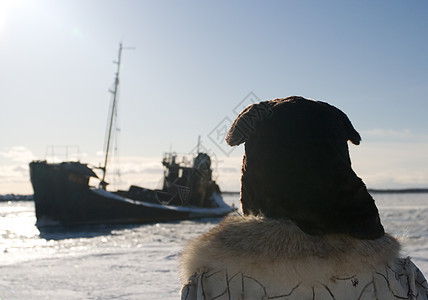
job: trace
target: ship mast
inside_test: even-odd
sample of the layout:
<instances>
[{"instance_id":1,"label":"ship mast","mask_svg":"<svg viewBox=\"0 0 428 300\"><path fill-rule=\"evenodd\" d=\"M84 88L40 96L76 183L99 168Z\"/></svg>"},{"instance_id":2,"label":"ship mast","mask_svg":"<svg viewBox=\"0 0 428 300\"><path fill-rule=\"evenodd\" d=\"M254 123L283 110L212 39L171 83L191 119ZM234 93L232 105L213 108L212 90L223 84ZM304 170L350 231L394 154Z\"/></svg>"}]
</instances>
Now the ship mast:
<instances>
[{"instance_id":1,"label":"ship mast","mask_svg":"<svg viewBox=\"0 0 428 300\"><path fill-rule=\"evenodd\" d=\"M119 47L118 60L113 62L118 65L117 66L117 71L115 75L114 88L113 90L110 90L113 96L111 111L111 115L109 117L107 140L106 146L104 166L102 167L101 168L103 172L102 181L101 179L100 186L101 188L106 189L107 184L109 183L105 182L105 181L108 159L109 153L111 140L112 130L114 118L116 111L117 101L117 97L119 82L119 76L121 60L122 49L125 49L122 47L122 43L120 43Z\"/></svg>"}]
</instances>

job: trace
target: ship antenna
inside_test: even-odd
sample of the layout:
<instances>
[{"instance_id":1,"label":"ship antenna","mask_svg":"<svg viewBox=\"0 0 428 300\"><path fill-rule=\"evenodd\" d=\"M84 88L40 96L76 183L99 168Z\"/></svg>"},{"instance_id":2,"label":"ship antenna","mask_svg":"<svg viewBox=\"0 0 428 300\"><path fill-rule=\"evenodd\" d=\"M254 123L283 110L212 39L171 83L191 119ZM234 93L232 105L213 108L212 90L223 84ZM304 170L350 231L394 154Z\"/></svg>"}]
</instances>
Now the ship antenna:
<instances>
[{"instance_id":1,"label":"ship antenna","mask_svg":"<svg viewBox=\"0 0 428 300\"><path fill-rule=\"evenodd\" d=\"M200 147L201 141L200 142L201 138L201 137L199 134L198 138L197 149L197 154L201 153L200 152Z\"/></svg>"},{"instance_id":2,"label":"ship antenna","mask_svg":"<svg viewBox=\"0 0 428 300\"><path fill-rule=\"evenodd\" d=\"M117 70L115 76L114 89L109 91L113 94L113 98L111 110L111 114L109 117L107 141L106 146L104 166L101 168L103 172L102 181L101 179L100 186L101 188L106 189L107 184L105 181L107 166L110 147L112 131L113 123L115 114L117 107L117 97L119 82L119 77L121 61L122 49L136 49L132 47L123 47L121 42L119 45L118 61L113 61L117 66Z\"/></svg>"}]
</instances>

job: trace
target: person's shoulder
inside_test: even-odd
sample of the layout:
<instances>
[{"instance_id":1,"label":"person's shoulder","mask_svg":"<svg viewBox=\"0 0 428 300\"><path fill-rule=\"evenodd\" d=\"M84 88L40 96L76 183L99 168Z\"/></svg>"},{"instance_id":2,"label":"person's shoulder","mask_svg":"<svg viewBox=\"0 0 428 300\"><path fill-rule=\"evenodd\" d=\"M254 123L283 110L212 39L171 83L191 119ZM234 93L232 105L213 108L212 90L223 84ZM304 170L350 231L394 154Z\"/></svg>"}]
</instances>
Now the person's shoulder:
<instances>
[{"instance_id":1,"label":"person's shoulder","mask_svg":"<svg viewBox=\"0 0 428 300\"><path fill-rule=\"evenodd\" d=\"M301 277L310 278L314 276L313 269L315 265L318 271L314 274L325 274L322 276L332 276L341 270L357 273L370 271L377 267L386 265L398 257L400 245L396 239L387 234L376 240L361 240L342 234L336 234L320 236L314 236L305 233L291 221L284 219L274 219L252 216L231 216L226 218L218 225L189 243L184 249L181 256L181 275L184 280L199 270L227 269L233 272L259 273L263 270L270 270L266 273L284 273L283 276L296 276L295 269Z\"/></svg>"}]
</instances>

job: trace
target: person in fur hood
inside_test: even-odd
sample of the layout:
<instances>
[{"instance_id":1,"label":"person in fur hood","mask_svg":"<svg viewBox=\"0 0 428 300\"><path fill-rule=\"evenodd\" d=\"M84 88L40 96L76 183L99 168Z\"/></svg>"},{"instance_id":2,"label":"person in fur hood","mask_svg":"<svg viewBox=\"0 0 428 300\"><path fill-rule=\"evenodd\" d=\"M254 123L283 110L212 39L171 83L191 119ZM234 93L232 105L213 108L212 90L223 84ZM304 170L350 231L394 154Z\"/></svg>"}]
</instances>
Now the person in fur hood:
<instances>
[{"instance_id":1,"label":"person in fur hood","mask_svg":"<svg viewBox=\"0 0 428 300\"><path fill-rule=\"evenodd\" d=\"M230 128L226 140L229 145L233 146L245 143L241 183L241 204L243 215L226 217L219 225L189 243L182 252L180 266L183 283L181 299L412 299L428 299L428 284L421 272L409 258L399 258L400 244L395 238L384 232L375 203L363 182L352 170L347 140L358 146L361 139L348 118L342 111L326 103L294 96L250 105L241 112Z\"/></svg>"}]
</instances>

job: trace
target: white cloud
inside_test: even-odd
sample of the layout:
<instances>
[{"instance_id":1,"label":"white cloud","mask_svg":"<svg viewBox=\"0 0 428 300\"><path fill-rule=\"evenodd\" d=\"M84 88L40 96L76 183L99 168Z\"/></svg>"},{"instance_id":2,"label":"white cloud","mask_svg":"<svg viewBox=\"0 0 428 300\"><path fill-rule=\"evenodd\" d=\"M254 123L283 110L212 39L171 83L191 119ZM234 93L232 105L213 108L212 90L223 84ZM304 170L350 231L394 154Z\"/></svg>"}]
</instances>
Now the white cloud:
<instances>
[{"instance_id":1,"label":"white cloud","mask_svg":"<svg viewBox=\"0 0 428 300\"><path fill-rule=\"evenodd\" d=\"M0 167L0 181L4 183L17 182L21 183L23 182L27 182L29 179L29 167L12 165L3 165L1 166Z\"/></svg>"},{"instance_id":2,"label":"white cloud","mask_svg":"<svg viewBox=\"0 0 428 300\"><path fill-rule=\"evenodd\" d=\"M428 187L428 142L400 142L382 141L376 142L368 141L358 146L350 145L351 158L354 170L363 180L369 188L391 188Z\"/></svg>"},{"instance_id":3,"label":"white cloud","mask_svg":"<svg viewBox=\"0 0 428 300\"><path fill-rule=\"evenodd\" d=\"M101 157L105 156L105 152L103 150L99 150L96 152L96 156Z\"/></svg>"},{"instance_id":4,"label":"white cloud","mask_svg":"<svg viewBox=\"0 0 428 300\"><path fill-rule=\"evenodd\" d=\"M31 151L25 147L20 146L17 146L6 149L5 151L0 152L0 157L1 161L0 168L0 194L12 193L19 194L31 194L32 190L30 182L29 169L29 163L36 158Z\"/></svg>"},{"instance_id":5,"label":"white cloud","mask_svg":"<svg viewBox=\"0 0 428 300\"><path fill-rule=\"evenodd\" d=\"M369 188L393 188L428 187L428 142L417 142L409 143L385 141L364 141L360 146L350 145L350 149L353 168L359 177L361 177ZM107 181L111 182L110 189L128 189L131 184L152 189L161 188L164 169L161 162L162 157L141 157L129 156L120 158L120 163L110 162L108 169L108 176ZM0 153L2 160L0 167L0 194L11 193L32 193L29 175L28 164L34 157L31 151L23 147L14 147ZM212 166L214 170L213 177L223 191L240 191L240 184L242 157L213 157ZM100 156L84 159L91 166L97 166L101 161ZM114 175L116 167L120 168L120 178ZM96 181L90 184L97 185ZM97 174L101 175L99 169Z\"/></svg>"},{"instance_id":6,"label":"white cloud","mask_svg":"<svg viewBox=\"0 0 428 300\"><path fill-rule=\"evenodd\" d=\"M353 168L356 172L363 180L369 188L386 188L393 189L415 187L428 187L428 135L424 133L417 133L408 129L396 130L373 129L361 132L363 142L358 146L350 145L351 157L353 164Z\"/></svg>"},{"instance_id":7,"label":"white cloud","mask_svg":"<svg viewBox=\"0 0 428 300\"><path fill-rule=\"evenodd\" d=\"M7 159L13 162L26 163L28 163L35 159L35 157L31 151L25 147L20 146L16 146L11 148L4 152L0 152L0 156L2 156Z\"/></svg>"},{"instance_id":8,"label":"white cloud","mask_svg":"<svg viewBox=\"0 0 428 300\"><path fill-rule=\"evenodd\" d=\"M16 165L18 164L12 164L10 165L0 165L0 194L7 194L11 193L18 194L32 194L33 192L30 181L29 170L28 164Z\"/></svg>"},{"instance_id":9,"label":"white cloud","mask_svg":"<svg viewBox=\"0 0 428 300\"><path fill-rule=\"evenodd\" d=\"M428 134L414 132L408 129L397 130L381 129L370 129L372 130L361 131L360 133L364 142L365 139L372 141L382 141L403 142L428 142Z\"/></svg>"}]
</instances>

